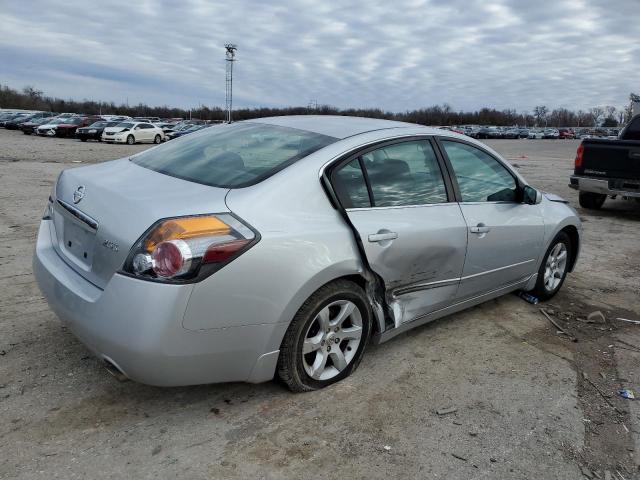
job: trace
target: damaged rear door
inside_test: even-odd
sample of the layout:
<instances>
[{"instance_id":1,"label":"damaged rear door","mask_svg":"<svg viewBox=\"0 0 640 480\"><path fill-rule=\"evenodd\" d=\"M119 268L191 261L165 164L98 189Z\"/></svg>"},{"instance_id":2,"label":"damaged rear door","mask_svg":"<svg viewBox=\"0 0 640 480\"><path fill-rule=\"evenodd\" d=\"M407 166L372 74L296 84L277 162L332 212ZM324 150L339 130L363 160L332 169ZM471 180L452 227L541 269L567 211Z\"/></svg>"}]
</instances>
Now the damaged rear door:
<instances>
[{"instance_id":1,"label":"damaged rear door","mask_svg":"<svg viewBox=\"0 0 640 480\"><path fill-rule=\"evenodd\" d=\"M464 263L467 245L467 227L459 205L454 200L448 176L443 175L442 162L437 156L430 139L414 138L384 143L344 160L331 174L332 185L352 225L359 235L369 266L384 280L387 303L392 307L395 324L405 323L452 303L456 295Z\"/></svg>"}]
</instances>

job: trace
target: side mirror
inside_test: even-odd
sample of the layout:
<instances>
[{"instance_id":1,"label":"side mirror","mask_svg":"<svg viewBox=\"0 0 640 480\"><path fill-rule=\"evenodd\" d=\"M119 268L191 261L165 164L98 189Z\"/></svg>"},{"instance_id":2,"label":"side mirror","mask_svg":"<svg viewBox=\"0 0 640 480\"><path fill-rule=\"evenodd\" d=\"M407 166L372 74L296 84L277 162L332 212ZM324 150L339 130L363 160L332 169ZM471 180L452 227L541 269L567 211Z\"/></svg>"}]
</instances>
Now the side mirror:
<instances>
[{"instance_id":1,"label":"side mirror","mask_svg":"<svg viewBox=\"0 0 640 480\"><path fill-rule=\"evenodd\" d=\"M531 205L540 204L542 201L542 193L533 188L527 185L523 186L523 203Z\"/></svg>"}]
</instances>

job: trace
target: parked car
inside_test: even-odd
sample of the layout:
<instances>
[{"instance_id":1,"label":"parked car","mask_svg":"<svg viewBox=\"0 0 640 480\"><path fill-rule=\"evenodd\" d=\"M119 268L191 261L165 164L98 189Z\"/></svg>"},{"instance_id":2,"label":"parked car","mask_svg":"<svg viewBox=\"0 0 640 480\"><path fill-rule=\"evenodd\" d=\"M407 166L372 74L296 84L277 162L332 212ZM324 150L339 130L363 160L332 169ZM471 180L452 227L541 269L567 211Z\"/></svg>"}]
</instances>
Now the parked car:
<instances>
[{"instance_id":1,"label":"parked car","mask_svg":"<svg viewBox=\"0 0 640 480\"><path fill-rule=\"evenodd\" d=\"M578 139L590 138L591 136L591 131L588 129L580 129L582 130L577 130L575 134L575 138Z\"/></svg>"},{"instance_id":2,"label":"parked car","mask_svg":"<svg viewBox=\"0 0 640 480\"><path fill-rule=\"evenodd\" d=\"M559 137L559 132L557 129L553 128L548 128L543 131L543 138L546 139L558 139Z\"/></svg>"},{"instance_id":3,"label":"parked car","mask_svg":"<svg viewBox=\"0 0 640 480\"><path fill-rule=\"evenodd\" d=\"M69 118L80 116L82 116L76 113L72 113L66 112L68 113L62 113L57 115L57 116L55 117L64 119Z\"/></svg>"},{"instance_id":4,"label":"parked car","mask_svg":"<svg viewBox=\"0 0 640 480\"><path fill-rule=\"evenodd\" d=\"M561 139L573 139L575 138L575 134L573 130L572 129L564 128L560 128L562 129L558 129L558 138Z\"/></svg>"},{"instance_id":5,"label":"parked car","mask_svg":"<svg viewBox=\"0 0 640 480\"><path fill-rule=\"evenodd\" d=\"M47 136L65 137L67 138L75 136L76 130L82 127L87 126L97 121L102 120L101 117L93 116L84 117L80 116L68 116L66 117L57 117L49 123L39 126L36 131L38 135Z\"/></svg>"},{"instance_id":6,"label":"parked car","mask_svg":"<svg viewBox=\"0 0 640 480\"><path fill-rule=\"evenodd\" d=\"M640 200L640 115L636 115L620 133L619 139L607 139L593 138L583 139L577 150L574 166L574 173L570 178L569 186L579 191L579 203L584 208L597 210L603 207L607 197Z\"/></svg>"},{"instance_id":7,"label":"parked car","mask_svg":"<svg viewBox=\"0 0 640 480\"><path fill-rule=\"evenodd\" d=\"M544 134L542 130L536 129L532 129L530 130L529 131L528 138L531 139L542 139L544 138Z\"/></svg>"},{"instance_id":8,"label":"parked car","mask_svg":"<svg viewBox=\"0 0 640 480\"><path fill-rule=\"evenodd\" d=\"M51 118L55 115L51 112L37 112L18 116L12 119L5 122L4 125L5 128L14 130L21 129L21 125L26 122L32 121L44 118L45 119Z\"/></svg>"},{"instance_id":9,"label":"parked car","mask_svg":"<svg viewBox=\"0 0 640 480\"><path fill-rule=\"evenodd\" d=\"M172 128L176 126L176 123L166 122L157 122L159 123L154 123L154 125L162 129L163 131L172 129Z\"/></svg>"},{"instance_id":10,"label":"parked car","mask_svg":"<svg viewBox=\"0 0 640 480\"><path fill-rule=\"evenodd\" d=\"M49 121L42 124L35 129L35 133L42 136L49 136L53 137L56 136L56 130L59 125L65 124L65 122L69 121L69 118L54 117Z\"/></svg>"},{"instance_id":11,"label":"parked car","mask_svg":"<svg viewBox=\"0 0 640 480\"><path fill-rule=\"evenodd\" d=\"M102 141L112 143L126 143L132 145L136 143L154 143L159 144L166 138L161 128L157 127L150 123L146 122L138 122L128 121L119 123L115 126L105 128L102 134Z\"/></svg>"},{"instance_id":12,"label":"parked car","mask_svg":"<svg viewBox=\"0 0 640 480\"><path fill-rule=\"evenodd\" d=\"M530 130L527 128L519 128L519 138L529 138L529 134Z\"/></svg>"},{"instance_id":13,"label":"parked car","mask_svg":"<svg viewBox=\"0 0 640 480\"><path fill-rule=\"evenodd\" d=\"M501 130L498 129L498 127L490 126L492 127L483 127L479 129L476 135L476 139L490 139L503 138L503 134Z\"/></svg>"},{"instance_id":14,"label":"parked car","mask_svg":"<svg viewBox=\"0 0 640 480\"><path fill-rule=\"evenodd\" d=\"M102 141L102 134L105 128L110 127L114 127L122 122L116 121L108 121L100 120L87 126L76 129L76 137L85 143L88 140Z\"/></svg>"},{"instance_id":15,"label":"parked car","mask_svg":"<svg viewBox=\"0 0 640 480\"><path fill-rule=\"evenodd\" d=\"M167 128L163 128L163 132L164 131L166 135L168 135L175 132L179 132L190 128L196 125L204 124L204 122L191 123L190 121L184 121L177 124L176 123L173 127Z\"/></svg>"},{"instance_id":16,"label":"parked car","mask_svg":"<svg viewBox=\"0 0 640 480\"><path fill-rule=\"evenodd\" d=\"M137 122L154 123L158 123L162 121L159 117L134 117L133 120Z\"/></svg>"},{"instance_id":17,"label":"parked car","mask_svg":"<svg viewBox=\"0 0 640 480\"><path fill-rule=\"evenodd\" d=\"M453 126L442 126L437 128L445 130L451 131L455 133L462 134L464 134L465 133L463 129L459 127Z\"/></svg>"},{"instance_id":18,"label":"parked car","mask_svg":"<svg viewBox=\"0 0 640 480\"><path fill-rule=\"evenodd\" d=\"M464 134L472 138L477 138L478 133L480 129L479 127L469 126L464 129Z\"/></svg>"},{"instance_id":19,"label":"parked car","mask_svg":"<svg viewBox=\"0 0 640 480\"><path fill-rule=\"evenodd\" d=\"M188 134L195 132L204 128L210 126L206 124L200 124L198 125L192 125L178 131L174 131L167 134L167 140L171 140L182 136Z\"/></svg>"},{"instance_id":20,"label":"parked car","mask_svg":"<svg viewBox=\"0 0 640 480\"><path fill-rule=\"evenodd\" d=\"M506 129L503 134L503 138L510 139L519 139L520 137L520 130L517 128L513 128L511 129Z\"/></svg>"},{"instance_id":21,"label":"parked car","mask_svg":"<svg viewBox=\"0 0 640 480\"><path fill-rule=\"evenodd\" d=\"M119 122L130 120L131 120L131 117L127 116L117 115L101 115L101 116L105 121L114 122L114 121Z\"/></svg>"},{"instance_id":22,"label":"parked car","mask_svg":"<svg viewBox=\"0 0 640 480\"><path fill-rule=\"evenodd\" d=\"M30 135L34 132L36 128L47 123L51 122L51 118L47 117L40 117L20 124L20 130L26 135Z\"/></svg>"},{"instance_id":23,"label":"parked car","mask_svg":"<svg viewBox=\"0 0 640 480\"><path fill-rule=\"evenodd\" d=\"M1 120L0 121L0 126L6 127L7 124L16 122L20 122L25 121L30 117L31 113L26 113L23 112L19 113L15 113L8 115Z\"/></svg>"},{"instance_id":24,"label":"parked car","mask_svg":"<svg viewBox=\"0 0 640 480\"><path fill-rule=\"evenodd\" d=\"M63 171L55 184L39 230L34 261L35 277L47 302L74 334L114 371L135 381L164 386L236 381L263 382L277 375L295 392L322 388L349 376L359 364L370 338L377 344L427 322L519 289L530 291L543 300L554 296L575 264L580 246L580 219L561 198L535 190L500 155L478 141L443 130L384 120L334 116L292 116L258 119L208 128L123 159Z\"/></svg>"},{"instance_id":25,"label":"parked car","mask_svg":"<svg viewBox=\"0 0 640 480\"><path fill-rule=\"evenodd\" d=\"M2 123L6 130L16 130L20 129L20 125L31 120L33 116L31 115L23 115L15 117Z\"/></svg>"}]
</instances>

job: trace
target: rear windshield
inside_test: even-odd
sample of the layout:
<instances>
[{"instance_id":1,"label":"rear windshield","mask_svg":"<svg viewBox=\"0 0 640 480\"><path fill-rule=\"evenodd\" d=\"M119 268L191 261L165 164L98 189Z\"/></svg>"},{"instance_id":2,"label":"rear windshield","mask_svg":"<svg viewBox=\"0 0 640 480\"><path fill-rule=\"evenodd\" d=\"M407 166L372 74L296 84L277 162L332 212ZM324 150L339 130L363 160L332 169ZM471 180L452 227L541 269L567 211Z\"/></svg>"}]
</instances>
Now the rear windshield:
<instances>
[{"instance_id":1,"label":"rear windshield","mask_svg":"<svg viewBox=\"0 0 640 480\"><path fill-rule=\"evenodd\" d=\"M259 182L308 155L338 140L337 139L311 132L291 128L246 122L227 125L217 125L171 141L163 145L131 157L131 161L143 167L175 177L202 184L224 188L238 188L252 185Z\"/></svg>"}]
</instances>

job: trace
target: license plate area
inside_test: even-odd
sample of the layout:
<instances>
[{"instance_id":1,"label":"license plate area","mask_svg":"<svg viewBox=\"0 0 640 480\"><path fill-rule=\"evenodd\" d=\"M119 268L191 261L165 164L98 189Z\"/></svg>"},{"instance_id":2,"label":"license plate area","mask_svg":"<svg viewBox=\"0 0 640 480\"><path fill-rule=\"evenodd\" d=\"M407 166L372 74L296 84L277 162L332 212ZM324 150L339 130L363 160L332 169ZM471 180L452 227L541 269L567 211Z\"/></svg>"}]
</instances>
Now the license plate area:
<instances>
[{"instance_id":1,"label":"license plate area","mask_svg":"<svg viewBox=\"0 0 640 480\"><path fill-rule=\"evenodd\" d=\"M62 243L61 247L67 256L72 258L79 263L88 268L92 265L95 241L95 231L89 229L82 226L78 220L68 218L64 218L64 222Z\"/></svg>"}]
</instances>

